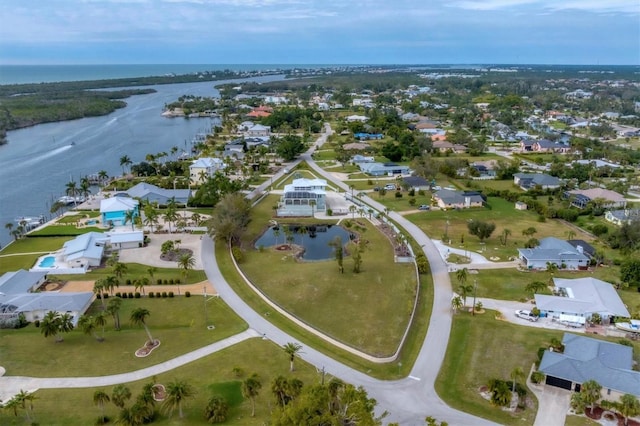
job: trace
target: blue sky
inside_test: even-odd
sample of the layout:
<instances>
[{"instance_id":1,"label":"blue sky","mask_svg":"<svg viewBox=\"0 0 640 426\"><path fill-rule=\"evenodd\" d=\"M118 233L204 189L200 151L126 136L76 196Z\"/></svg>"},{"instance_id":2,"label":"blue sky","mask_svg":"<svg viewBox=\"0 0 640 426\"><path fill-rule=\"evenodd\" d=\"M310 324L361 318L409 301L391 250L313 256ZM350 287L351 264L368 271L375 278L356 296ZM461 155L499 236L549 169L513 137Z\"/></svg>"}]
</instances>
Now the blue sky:
<instances>
[{"instance_id":1,"label":"blue sky","mask_svg":"<svg viewBox=\"0 0 640 426\"><path fill-rule=\"evenodd\" d=\"M347 64L514 63L573 64L640 64L640 1L636 0L44 0L3 0L0 12L0 64L142 64L146 63L223 64Z\"/></svg>"}]
</instances>

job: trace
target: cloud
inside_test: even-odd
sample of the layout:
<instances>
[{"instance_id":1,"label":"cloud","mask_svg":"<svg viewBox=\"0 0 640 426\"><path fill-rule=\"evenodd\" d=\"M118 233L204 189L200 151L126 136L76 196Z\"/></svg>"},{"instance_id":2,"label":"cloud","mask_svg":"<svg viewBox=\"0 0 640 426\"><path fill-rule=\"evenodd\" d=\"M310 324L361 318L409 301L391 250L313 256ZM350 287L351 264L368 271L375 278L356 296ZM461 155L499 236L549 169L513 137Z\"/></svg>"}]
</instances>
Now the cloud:
<instances>
[{"instance_id":1,"label":"cloud","mask_svg":"<svg viewBox=\"0 0 640 426\"><path fill-rule=\"evenodd\" d=\"M523 6L538 9L553 11L576 10L597 13L612 13L610 12L640 14L640 3L636 0L528 0L460 0L451 2L450 6L462 9L487 11L500 10L521 10Z\"/></svg>"}]
</instances>

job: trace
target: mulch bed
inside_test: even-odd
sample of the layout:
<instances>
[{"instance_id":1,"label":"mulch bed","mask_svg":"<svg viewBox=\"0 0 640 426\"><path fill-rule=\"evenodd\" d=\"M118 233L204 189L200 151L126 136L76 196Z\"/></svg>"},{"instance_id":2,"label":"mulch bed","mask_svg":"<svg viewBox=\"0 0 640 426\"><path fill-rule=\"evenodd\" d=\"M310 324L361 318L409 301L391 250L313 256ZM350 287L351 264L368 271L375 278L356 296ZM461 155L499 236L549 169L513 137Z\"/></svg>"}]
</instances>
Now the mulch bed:
<instances>
[{"instance_id":1,"label":"mulch bed","mask_svg":"<svg viewBox=\"0 0 640 426\"><path fill-rule=\"evenodd\" d=\"M589 418L597 421L602 419L603 415L606 419L611 421L615 417L618 426L624 426L624 418L619 414L611 411L605 410L599 406L597 406L593 409L593 413L592 415L590 407L586 407L584 411L584 415ZM629 419L628 424L630 426L640 426L640 423L632 419Z\"/></svg>"},{"instance_id":2,"label":"mulch bed","mask_svg":"<svg viewBox=\"0 0 640 426\"><path fill-rule=\"evenodd\" d=\"M143 347L137 350L136 349L135 356L138 357L145 357L149 355L155 348L159 347L161 342L156 339L152 342L148 340Z\"/></svg>"},{"instance_id":3,"label":"mulch bed","mask_svg":"<svg viewBox=\"0 0 640 426\"><path fill-rule=\"evenodd\" d=\"M186 254L193 254L193 251L189 249L186 249L182 248L184 249L174 250L170 251L165 254L160 254L160 259L166 261L171 261L175 262L179 261L182 256Z\"/></svg>"},{"instance_id":4,"label":"mulch bed","mask_svg":"<svg viewBox=\"0 0 640 426\"><path fill-rule=\"evenodd\" d=\"M153 394L153 398L154 400L159 402L163 401L166 397L166 390L164 385L160 384L156 384L152 386Z\"/></svg>"}]
</instances>

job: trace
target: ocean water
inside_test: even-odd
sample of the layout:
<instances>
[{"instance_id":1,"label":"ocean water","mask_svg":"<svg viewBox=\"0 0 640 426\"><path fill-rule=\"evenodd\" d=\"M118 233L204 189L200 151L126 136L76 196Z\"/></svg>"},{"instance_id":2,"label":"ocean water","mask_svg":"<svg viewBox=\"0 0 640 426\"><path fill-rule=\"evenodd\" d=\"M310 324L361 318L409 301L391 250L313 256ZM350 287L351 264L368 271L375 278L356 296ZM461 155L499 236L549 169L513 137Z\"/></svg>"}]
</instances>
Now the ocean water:
<instances>
[{"instance_id":1,"label":"ocean water","mask_svg":"<svg viewBox=\"0 0 640 426\"><path fill-rule=\"evenodd\" d=\"M0 65L0 84L16 84L69 81L78 81L143 77L154 76L161 76L171 74L182 75L199 72L228 70L237 71L264 71L278 69L282 70L298 68L310 68L327 67L332 65L288 64L136 64L132 65Z\"/></svg>"}]
</instances>

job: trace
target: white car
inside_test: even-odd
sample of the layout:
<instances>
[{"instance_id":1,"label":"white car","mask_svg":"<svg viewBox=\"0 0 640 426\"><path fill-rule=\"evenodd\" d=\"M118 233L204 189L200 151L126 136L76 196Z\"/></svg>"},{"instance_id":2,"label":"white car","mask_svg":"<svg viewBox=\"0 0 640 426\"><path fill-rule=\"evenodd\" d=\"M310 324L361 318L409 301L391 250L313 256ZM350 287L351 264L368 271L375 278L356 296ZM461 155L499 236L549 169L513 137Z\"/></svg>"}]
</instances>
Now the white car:
<instances>
[{"instance_id":1,"label":"white car","mask_svg":"<svg viewBox=\"0 0 640 426\"><path fill-rule=\"evenodd\" d=\"M518 310L514 313L518 318L525 319L529 321L534 322L538 320L538 316L534 315L531 311L527 310Z\"/></svg>"}]
</instances>

